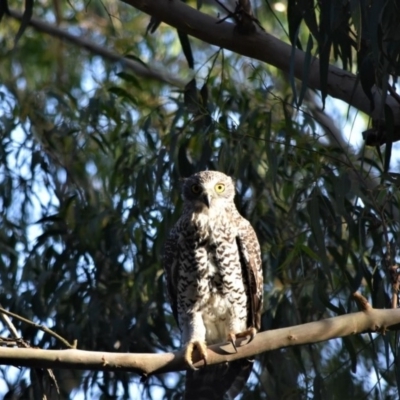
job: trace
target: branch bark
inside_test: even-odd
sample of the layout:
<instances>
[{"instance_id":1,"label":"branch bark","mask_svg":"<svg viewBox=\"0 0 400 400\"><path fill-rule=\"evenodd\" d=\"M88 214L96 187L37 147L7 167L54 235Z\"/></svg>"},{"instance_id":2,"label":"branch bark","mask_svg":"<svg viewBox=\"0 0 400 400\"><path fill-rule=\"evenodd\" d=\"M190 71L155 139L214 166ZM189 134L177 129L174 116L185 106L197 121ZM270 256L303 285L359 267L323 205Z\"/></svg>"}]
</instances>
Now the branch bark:
<instances>
[{"instance_id":1,"label":"branch bark","mask_svg":"<svg viewBox=\"0 0 400 400\"><path fill-rule=\"evenodd\" d=\"M294 63L294 76L300 80L307 80L309 88L320 90L320 67L318 58L313 58L307 75L304 69L305 53L259 29L249 35L241 34L234 24L226 22L222 22L191 7L179 0L120 0L186 33L203 41L270 64L289 74L291 61ZM381 104L381 93L376 89L374 93L375 109L371 112L370 102L357 82L357 76L330 64L327 89L331 96L342 100L371 116L376 120L383 119L383 108ZM396 126L400 124L400 107L393 97L387 96L386 103L393 111Z\"/></svg>"},{"instance_id":2,"label":"branch bark","mask_svg":"<svg viewBox=\"0 0 400 400\"><path fill-rule=\"evenodd\" d=\"M384 333L387 329L396 330L400 329L400 309L379 310L367 307L363 311L296 326L258 333L252 342L246 344L246 339L237 342L239 351L235 352L231 344L213 345L208 348L208 365L232 361L237 359L254 356L267 351L291 346L309 344L366 332L380 332ZM104 370L136 372L144 376L187 369L182 352L158 354L128 354L85 351L72 349L64 350L53 350L10 348L0 348L0 364L27 367L91 370ZM202 367L205 363L199 359L193 364L197 367Z\"/></svg>"}]
</instances>

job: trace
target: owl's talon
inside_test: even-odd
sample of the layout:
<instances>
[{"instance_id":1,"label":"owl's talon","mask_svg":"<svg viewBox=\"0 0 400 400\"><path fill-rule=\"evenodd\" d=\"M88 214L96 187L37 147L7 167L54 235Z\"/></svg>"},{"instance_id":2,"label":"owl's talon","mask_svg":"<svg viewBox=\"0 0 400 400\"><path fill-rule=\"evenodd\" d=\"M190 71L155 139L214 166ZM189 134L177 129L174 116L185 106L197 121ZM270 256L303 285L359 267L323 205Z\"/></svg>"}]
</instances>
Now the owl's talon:
<instances>
[{"instance_id":1,"label":"owl's talon","mask_svg":"<svg viewBox=\"0 0 400 400\"><path fill-rule=\"evenodd\" d=\"M193 352L196 348L198 350L201 359L204 360L204 363L207 364L207 347L205 342L199 341L192 341L194 342L189 342L186 346L184 354L184 359L189 367L194 370L196 370L199 368L194 367L193 362L192 355L193 357Z\"/></svg>"},{"instance_id":2,"label":"owl's talon","mask_svg":"<svg viewBox=\"0 0 400 400\"><path fill-rule=\"evenodd\" d=\"M230 332L227 339L229 343L231 343L236 353L237 353L237 347L235 342L236 342L237 335L236 335L232 332Z\"/></svg>"},{"instance_id":3,"label":"owl's talon","mask_svg":"<svg viewBox=\"0 0 400 400\"><path fill-rule=\"evenodd\" d=\"M254 327L250 327L244 331L237 334L236 333L236 338L244 338L248 336L249 336L249 343L255 338L257 331Z\"/></svg>"},{"instance_id":4,"label":"owl's talon","mask_svg":"<svg viewBox=\"0 0 400 400\"><path fill-rule=\"evenodd\" d=\"M228 342L231 343L236 353L237 351L236 340L239 338L244 338L248 336L249 336L249 340L248 343L249 343L255 338L257 331L254 327L249 327L249 328L242 332L236 334L232 332L231 331L228 335Z\"/></svg>"}]
</instances>

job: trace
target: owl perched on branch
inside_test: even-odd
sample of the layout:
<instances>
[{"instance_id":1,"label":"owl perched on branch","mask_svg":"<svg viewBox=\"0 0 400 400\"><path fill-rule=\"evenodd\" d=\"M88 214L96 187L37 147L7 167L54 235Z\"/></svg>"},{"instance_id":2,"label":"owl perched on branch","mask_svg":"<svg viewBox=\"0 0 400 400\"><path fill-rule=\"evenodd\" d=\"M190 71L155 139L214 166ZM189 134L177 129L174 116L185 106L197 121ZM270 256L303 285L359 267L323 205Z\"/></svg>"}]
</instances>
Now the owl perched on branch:
<instances>
[{"instance_id":1,"label":"owl perched on branch","mask_svg":"<svg viewBox=\"0 0 400 400\"><path fill-rule=\"evenodd\" d=\"M193 366L192 353L196 349L207 364L207 345L229 341L236 350L236 339L248 336L253 339L260 326L263 289L260 248L256 235L249 222L240 215L234 203L235 189L233 180L221 172L213 171L202 171L184 180L183 191L184 208L181 216L171 231L166 243L163 261L166 275L167 286L174 316L182 332L182 341L185 350L184 356L189 368L186 379L185 400L211 400L234 398L243 388L251 371L252 361L243 359L220 365L206 366L196 371Z\"/></svg>"}]
</instances>

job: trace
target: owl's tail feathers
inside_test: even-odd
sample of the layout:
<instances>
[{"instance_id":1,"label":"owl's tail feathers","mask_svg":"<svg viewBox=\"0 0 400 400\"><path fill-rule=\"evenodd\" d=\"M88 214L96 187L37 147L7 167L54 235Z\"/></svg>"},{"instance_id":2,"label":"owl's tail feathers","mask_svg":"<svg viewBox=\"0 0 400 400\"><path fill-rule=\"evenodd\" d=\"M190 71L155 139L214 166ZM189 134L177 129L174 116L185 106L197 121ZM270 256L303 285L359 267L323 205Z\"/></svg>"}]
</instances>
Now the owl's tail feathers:
<instances>
[{"instance_id":1,"label":"owl's tail feathers","mask_svg":"<svg viewBox=\"0 0 400 400\"><path fill-rule=\"evenodd\" d=\"M253 361L246 359L242 359L223 364L208 366L195 370L188 370L186 374L186 384L184 400L232 400L242 391L247 381L252 369Z\"/></svg>"}]
</instances>

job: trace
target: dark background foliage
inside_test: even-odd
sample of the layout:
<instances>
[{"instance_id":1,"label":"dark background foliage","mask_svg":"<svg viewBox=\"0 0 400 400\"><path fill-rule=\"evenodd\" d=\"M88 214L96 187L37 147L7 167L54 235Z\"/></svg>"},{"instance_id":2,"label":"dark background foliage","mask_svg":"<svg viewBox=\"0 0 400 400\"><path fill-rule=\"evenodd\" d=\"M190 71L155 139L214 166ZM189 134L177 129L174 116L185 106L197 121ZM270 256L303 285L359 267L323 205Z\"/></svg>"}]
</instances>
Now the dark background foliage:
<instances>
[{"instance_id":1,"label":"dark background foliage","mask_svg":"<svg viewBox=\"0 0 400 400\"><path fill-rule=\"evenodd\" d=\"M350 293L360 290L376 308L389 308L391 296L387 267L398 258L399 222L398 168L394 160L389 171L392 143L387 144L384 155L362 146L355 150L343 137L330 116L339 115L351 125L354 111L333 110L337 103L326 102L326 115L320 106L327 93L326 82L320 94L309 91L306 84L267 66L189 38L162 24L152 35L146 33L149 17L122 3L93 1L68 3L36 2L31 10L36 17L61 24L72 33L131 57L183 81L179 87L133 74L120 63L110 61L22 24L23 33L15 45L20 22L5 15L0 24L0 255L0 304L11 311L50 328L71 342L76 340L79 349L147 353L179 349L179 333L166 300L160 259L167 232L181 212L180 179L202 169L217 169L234 177L238 186L237 205L256 230L262 248L265 279L265 302L262 320L263 331L357 311ZM321 82L325 82L329 61L359 74L360 81L368 96L374 83L388 92L398 73L398 4L394 1L332 1L288 1L287 15L274 11L275 2L255 2L253 10L266 30L321 58ZM274 351L259 356L243 399L397 399L399 382L397 334L365 334L302 347ZM143 384L131 373L55 371L64 399L83 394L88 398L127 398L172 399L183 383L181 374L152 376ZM12 398L33 398L36 375L16 368L1 367L2 391ZM64 348L56 339L23 322L12 319L21 336L33 346L48 349ZM202 11L214 11L213 4L204 4ZM321 113L328 117L329 124L322 122ZM1 336L10 335L2 325ZM10 6L24 8L20 1Z\"/></svg>"}]
</instances>

